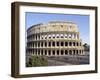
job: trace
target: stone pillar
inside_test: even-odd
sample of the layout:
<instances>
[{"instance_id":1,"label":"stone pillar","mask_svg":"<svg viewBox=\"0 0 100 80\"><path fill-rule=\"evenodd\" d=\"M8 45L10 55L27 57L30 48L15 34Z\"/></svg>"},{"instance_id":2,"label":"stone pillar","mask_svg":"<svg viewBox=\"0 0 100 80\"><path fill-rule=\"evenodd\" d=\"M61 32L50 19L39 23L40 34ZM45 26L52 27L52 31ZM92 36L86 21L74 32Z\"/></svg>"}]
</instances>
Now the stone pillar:
<instances>
[{"instance_id":1,"label":"stone pillar","mask_svg":"<svg viewBox=\"0 0 100 80\"><path fill-rule=\"evenodd\" d=\"M45 50L43 48L43 55L45 55Z\"/></svg>"},{"instance_id":2,"label":"stone pillar","mask_svg":"<svg viewBox=\"0 0 100 80\"><path fill-rule=\"evenodd\" d=\"M47 51L47 57L48 55L48 49Z\"/></svg>"},{"instance_id":3,"label":"stone pillar","mask_svg":"<svg viewBox=\"0 0 100 80\"><path fill-rule=\"evenodd\" d=\"M47 42L47 49L49 47L48 44L48 39Z\"/></svg>"},{"instance_id":4,"label":"stone pillar","mask_svg":"<svg viewBox=\"0 0 100 80\"><path fill-rule=\"evenodd\" d=\"M43 49L45 45L45 44L44 40L43 43Z\"/></svg>"},{"instance_id":5,"label":"stone pillar","mask_svg":"<svg viewBox=\"0 0 100 80\"><path fill-rule=\"evenodd\" d=\"M51 54L52 57L52 50L50 50Z\"/></svg>"},{"instance_id":6,"label":"stone pillar","mask_svg":"<svg viewBox=\"0 0 100 80\"><path fill-rule=\"evenodd\" d=\"M42 39L42 35L40 33L40 41Z\"/></svg>"},{"instance_id":7,"label":"stone pillar","mask_svg":"<svg viewBox=\"0 0 100 80\"><path fill-rule=\"evenodd\" d=\"M67 46L69 47L69 40L67 43L68 45Z\"/></svg>"},{"instance_id":8,"label":"stone pillar","mask_svg":"<svg viewBox=\"0 0 100 80\"><path fill-rule=\"evenodd\" d=\"M65 41L63 41L63 44L65 48Z\"/></svg>"}]
</instances>

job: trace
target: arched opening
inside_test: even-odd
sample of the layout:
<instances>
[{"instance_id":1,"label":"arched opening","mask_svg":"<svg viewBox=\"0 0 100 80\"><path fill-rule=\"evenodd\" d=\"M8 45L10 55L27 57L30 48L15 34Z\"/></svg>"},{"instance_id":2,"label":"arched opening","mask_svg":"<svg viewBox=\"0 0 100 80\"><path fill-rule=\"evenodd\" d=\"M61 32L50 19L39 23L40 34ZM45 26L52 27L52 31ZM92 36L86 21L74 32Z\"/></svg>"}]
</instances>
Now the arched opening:
<instances>
[{"instance_id":1,"label":"arched opening","mask_svg":"<svg viewBox=\"0 0 100 80\"><path fill-rule=\"evenodd\" d=\"M59 42L55 43L58 45L56 46L59 46Z\"/></svg>"},{"instance_id":2,"label":"arched opening","mask_svg":"<svg viewBox=\"0 0 100 80\"><path fill-rule=\"evenodd\" d=\"M36 41L37 39L37 34L36 36Z\"/></svg>"},{"instance_id":3,"label":"arched opening","mask_svg":"<svg viewBox=\"0 0 100 80\"><path fill-rule=\"evenodd\" d=\"M63 42L61 42L61 46L64 46Z\"/></svg>"},{"instance_id":4,"label":"arched opening","mask_svg":"<svg viewBox=\"0 0 100 80\"><path fill-rule=\"evenodd\" d=\"M57 50L57 55L59 55L59 50Z\"/></svg>"},{"instance_id":5,"label":"arched opening","mask_svg":"<svg viewBox=\"0 0 100 80\"><path fill-rule=\"evenodd\" d=\"M69 54L72 55L72 50L69 50Z\"/></svg>"},{"instance_id":6,"label":"arched opening","mask_svg":"<svg viewBox=\"0 0 100 80\"><path fill-rule=\"evenodd\" d=\"M62 49L61 51L61 55L63 55L64 54Z\"/></svg>"},{"instance_id":7,"label":"arched opening","mask_svg":"<svg viewBox=\"0 0 100 80\"><path fill-rule=\"evenodd\" d=\"M68 42L65 42L65 46L68 46Z\"/></svg>"},{"instance_id":8,"label":"arched opening","mask_svg":"<svg viewBox=\"0 0 100 80\"><path fill-rule=\"evenodd\" d=\"M55 50L53 50L53 55L55 55Z\"/></svg>"},{"instance_id":9,"label":"arched opening","mask_svg":"<svg viewBox=\"0 0 100 80\"><path fill-rule=\"evenodd\" d=\"M41 47L43 47L43 42L41 42Z\"/></svg>"},{"instance_id":10,"label":"arched opening","mask_svg":"<svg viewBox=\"0 0 100 80\"><path fill-rule=\"evenodd\" d=\"M40 55L40 50L38 50L38 55Z\"/></svg>"},{"instance_id":11,"label":"arched opening","mask_svg":"<svg viewBox=\"0 0 100 80\"><path fill-rule=\"evenodd\" d=\"M78 55L78 50L76 50L76 55Z\"/></svg>"},{"instance_id":12,"label":"arched opening","mask_svg":"<svg viewBox=\"0 0 100 80\"><path fill-rule=\"evenodd\" d=\"M52 46L55 46L55 42L52 42Z\"/></svg>"},{"instance_id":13,"label":"arched opening","mask_svg":"<svg viewBox=\"0 0 100 80\"><path fill-rule=\"evenodd\" d=\"M77 41L77 45L78 47L78 43Z\"/></svg>"},{"instance_id":14,"label":"arched opening","mask_svg":"<svg viewBox=\"0 0 100 80\"><path fill-rule=\"evenodd\" d=\"M73 42L73 46L75 46L75 42Z\"/></svg>"},{"instance_id":15,"label":"arched opening","mask_svg":"<svg viewBox=\"0 0 100 80\"><path fill-rule=\"evenodd\" d=\"M65 51L65 55L68 55L68 51L66 49Z\"/></svg>"},{"instance_id":16,"label":"arched opening","mask_svg":"<svg viewBox=\"0 0 100 80\"><path fill-rule=\"evenodd\" d=\"M43 55L43 50L41 50L41 55Z\"/></svg>"},{"instance_id":17,"label":"arched opening","mask_svg":"<svg viewBox=\"0 0 100 80\"><path fill-rule=\"evenodd\" d=\"M47 50L45 50L45 55L47 55Z\"/></svg>"}]
</instances>

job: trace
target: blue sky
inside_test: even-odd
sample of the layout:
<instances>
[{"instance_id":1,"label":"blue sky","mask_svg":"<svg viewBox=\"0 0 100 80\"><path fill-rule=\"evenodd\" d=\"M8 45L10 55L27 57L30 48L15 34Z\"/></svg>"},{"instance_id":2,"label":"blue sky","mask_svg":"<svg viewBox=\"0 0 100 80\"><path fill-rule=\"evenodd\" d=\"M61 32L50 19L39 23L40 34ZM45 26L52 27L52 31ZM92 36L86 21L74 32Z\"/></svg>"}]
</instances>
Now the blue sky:
<instances>
[{"instance_id":1,"label":"blue sky","mask_svg":"<svg viewBox=\"0 0 100 80\"><path fill-rule=\"evenodd\" d=\"M89 15L81 15L67 14L58 14L44 13L38 13L30 12L26 12L26 17L25 15L26 19L25 18L26 22L26 29L33 25L40 23L44 23L44 24L54 20L54 21L58 21L56 20L61 21L71 21L76 23L76 25L77 23L79 27L78 28L78 29L80 33L80 37L85 44L85 42L89 44L90 44L89 35L90 35L89 32Z\"/></svg>"}]
</instances>

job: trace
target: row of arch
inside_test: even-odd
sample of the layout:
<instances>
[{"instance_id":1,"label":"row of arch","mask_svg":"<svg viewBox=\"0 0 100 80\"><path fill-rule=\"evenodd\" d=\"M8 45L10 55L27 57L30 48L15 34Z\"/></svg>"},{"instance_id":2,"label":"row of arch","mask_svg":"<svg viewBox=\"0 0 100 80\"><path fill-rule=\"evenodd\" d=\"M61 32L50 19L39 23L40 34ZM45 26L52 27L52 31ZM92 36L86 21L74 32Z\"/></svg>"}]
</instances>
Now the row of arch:
<instances>
[{"instance_id":1,"label":"row of arch","mask_svg":"<svg viewBox=\"0 0 100 80\"><path fill-rule=\"evenodd\" d=\"M28 49L27 52L28 55L40 55L51 56L55 56L53 55L57 56L60 55L58 56L65 55L83 55L84 53L84 51L82 50L73 50L75 49L71 50L44 50L40 49L42 50L38 49Z\"/></svg>"},{"instance_id":2,"label":"row of arch","mask_svg":"<svg viewBox=\"0 0 100 80\"><path fill-rule=\"evenodd\" d=\"M58 47L62 46L60 47L67 46L82 46L82 43L80 42L73 42L63 41L65 42L61 41L50 41L46 42L48 41L42 42L37 42L39 41L35 42L31 42L27 43L27 47L34 47L32 48L41 47Z\"/></svg>"},{"instance_id":3,"label":"row of arch","mask_svg":"<svg viewBox=\"0 0 100 80\"><path fill-rule=\"evenodd\" d=\"M53 39L62 39L60 38L69 39L79 39L79 34L73 33L67 33L65 34L44 34L46 35L40 34L34 34L27 37L27 39L28 41L33 40L40 40Z\"/></svg>"}]
</instances>

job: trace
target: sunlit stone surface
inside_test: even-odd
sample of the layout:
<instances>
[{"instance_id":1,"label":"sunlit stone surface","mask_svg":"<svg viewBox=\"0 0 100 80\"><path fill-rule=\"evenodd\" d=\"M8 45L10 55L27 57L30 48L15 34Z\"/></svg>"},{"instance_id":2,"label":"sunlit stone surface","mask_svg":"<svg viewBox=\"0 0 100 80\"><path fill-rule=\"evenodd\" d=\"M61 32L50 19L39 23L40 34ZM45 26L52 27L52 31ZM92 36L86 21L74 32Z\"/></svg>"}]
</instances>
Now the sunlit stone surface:
<instances>
[{"instance_id":1,"label":"sunlit stone surface","mask_svg":"<svg viewBox=\"0 0 100 80\"><path fill-rule=\"evenodd\" d=\"M27 34L27 43L26 52L26 56L29 57L33 55L37 55L39 56L43 55L48 56L70 56L85 55L83 46L82 45L82 40L80 38L80 32L78 30L78 26L77 24L72 22L56 21L52 21L46 24L40 24L42 23L34 25L29 28L28 27Z\"/></svg>"}]
</instances>

